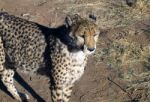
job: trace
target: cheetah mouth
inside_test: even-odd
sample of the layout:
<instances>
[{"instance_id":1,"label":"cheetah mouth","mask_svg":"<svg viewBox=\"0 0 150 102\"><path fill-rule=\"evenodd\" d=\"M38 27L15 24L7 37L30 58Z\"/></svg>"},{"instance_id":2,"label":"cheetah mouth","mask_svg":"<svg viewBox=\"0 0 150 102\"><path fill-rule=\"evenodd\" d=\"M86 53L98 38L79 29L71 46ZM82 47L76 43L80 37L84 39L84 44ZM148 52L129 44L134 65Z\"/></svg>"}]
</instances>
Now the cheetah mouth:
<instances>
[{"instance_id":1,"label":"cheetah mouth","mask_svg":"<svg viewBox=\"0 0 150 102\"><path fill-rule=\"evenodd\" d=\"M88 48L88 47L84 45L83 48L83 52L86 54L90 55L94 53L96 49L96 47L93 49L92 50Z\"/></svg>"},{"instance_id":2,"label":"cheetah mouth","mask_svg":"<svg viewBox=\"0 0 150 102\"><path fill-rule=\"evenodd\" d=\"M84 51L84 46L83 47L82 45L81 50Z\"/></svg>"},{"instance_id":3,"label":"cheetah mouth","mask_svg":"<svg viewBox=\"0 0 150 102\"><path fill-rule=\"evenodd\" d=\"M90 55L94 53L96 49L96 47L94 50L90 50L85 46L75 46L69 49L71 50L69 51L74 52L83 51L85 54Z\"/></svg>"},{"instance_id":4,"label":"cheetah mouth","mask_svg":"<svg viewBox=\"0 0 150 102\"><path fill-rule=\"evenodd\" d=\"M96 48L96 47L92 49L90 49L85 45L81 45L83 46L79 45L81 46L77 45L73 40L71 43L71 44L68 45L68 50L71 52L75 52L82 51L86 54L93 54L95 52Z\"/></svg>"}]
</instances>

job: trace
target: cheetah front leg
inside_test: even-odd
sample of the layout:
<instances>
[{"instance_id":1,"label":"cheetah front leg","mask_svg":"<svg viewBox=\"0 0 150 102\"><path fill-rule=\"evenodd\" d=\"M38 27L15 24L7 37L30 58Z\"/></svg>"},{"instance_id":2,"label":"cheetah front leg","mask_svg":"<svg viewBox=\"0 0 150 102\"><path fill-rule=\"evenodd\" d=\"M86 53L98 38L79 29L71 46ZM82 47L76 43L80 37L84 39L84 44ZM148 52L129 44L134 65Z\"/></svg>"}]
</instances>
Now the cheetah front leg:
<instances>
[{"instance_id":1,"label":"cheetah front leg","mask_svg":"<svg viewBox=\"0 0 150 102\"><path fill-rule=\"evenodd\" d=\"M69 101L71 97L72 89L73 85L71 84L69 85L68 85L64 87L63 88L63 94L62 99L63 97L64 102L68 102Z\"/></svg>"},{"instance_id":2,"label":"cheetah front leg","mask_svg":"<svg viewBox=\"0 0 150 102\"><path fill-rule=\"evenodd\" d=\"M26 94L19 93L14 85L14 79L13 81L14 71L10 69L6 70L6 68L1 76L1 79L3 83L7 89L15 99L21 102L24 100L30 99L28 98L30 97Z\"/></svg>"},{"instance_id":3,"label":"cheetah front leg","mask_svg":"<svg viewBox=\"0 0 150 102\"><path fill-rule=\"evenodd\" d=\"M63 86L52 86L53 88L52 87L51 92L52 96L51 94L52 98L52 102L69 102L69 100L71 96L72 89L73 85L69 85L65 86L61 85Z\"/></svg>"},{"instance_id":4,"label":"cheetah front leg","mask_svg":"<svg viewBox=\"0 0 150 102\"><path fill-rule=\"evenodd\" d=\"M20 95L19 97L19 93L18 93L16 88L15 88L13 80L14 72L13 70L4 70L3 74L1 75L1 79L3 83L7 89L12 95L16 100L21 101L22 101Z\"/></svg>"}]
</instances>

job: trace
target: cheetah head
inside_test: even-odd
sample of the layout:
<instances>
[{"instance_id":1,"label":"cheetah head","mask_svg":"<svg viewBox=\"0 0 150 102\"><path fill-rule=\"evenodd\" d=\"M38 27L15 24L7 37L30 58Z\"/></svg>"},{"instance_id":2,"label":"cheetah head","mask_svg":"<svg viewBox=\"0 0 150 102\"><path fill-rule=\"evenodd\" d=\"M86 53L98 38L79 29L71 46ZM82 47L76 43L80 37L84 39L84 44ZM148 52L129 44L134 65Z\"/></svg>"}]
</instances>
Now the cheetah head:
<instances>
[{"instance_id":1,"label":"cheetah head","mask_svg":"<svg viewBox=\"0 0 150 102\"><path fill-rule=\"evenodd\" d=\"M96 20L91 20L83 18L82 18L78 15L77 14L70 16L69 14L66 18L66 23L67 27L71 28L70 29L70 33L69 34L72 38L74 42L77 47L78 48L83 51L83 52L87 54L91 54L95 52L96 48L96 44L98 39L99 33L100 33L99 30L98 26L96 24Z\"/></svg>"}]
</instances>

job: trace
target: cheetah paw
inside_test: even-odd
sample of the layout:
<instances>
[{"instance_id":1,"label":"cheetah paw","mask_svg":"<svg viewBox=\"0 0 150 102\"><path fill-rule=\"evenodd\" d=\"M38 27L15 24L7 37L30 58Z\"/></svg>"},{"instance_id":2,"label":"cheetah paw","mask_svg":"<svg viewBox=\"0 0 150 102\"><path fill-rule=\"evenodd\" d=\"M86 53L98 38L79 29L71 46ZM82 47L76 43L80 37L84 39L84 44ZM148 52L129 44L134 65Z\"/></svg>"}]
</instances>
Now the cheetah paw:
<instances>
[{"instance_id":1,"label":"cheetah paw","mask_svg":"<svg viewBox=\"0 0 150 102\"><path fill-rule=\"evenodd\" d=\"M19 93L20 97L21 97L21 101L19 102L22 102L30 99L29 95L23 93Z\"/></svg>"}]
</instances>

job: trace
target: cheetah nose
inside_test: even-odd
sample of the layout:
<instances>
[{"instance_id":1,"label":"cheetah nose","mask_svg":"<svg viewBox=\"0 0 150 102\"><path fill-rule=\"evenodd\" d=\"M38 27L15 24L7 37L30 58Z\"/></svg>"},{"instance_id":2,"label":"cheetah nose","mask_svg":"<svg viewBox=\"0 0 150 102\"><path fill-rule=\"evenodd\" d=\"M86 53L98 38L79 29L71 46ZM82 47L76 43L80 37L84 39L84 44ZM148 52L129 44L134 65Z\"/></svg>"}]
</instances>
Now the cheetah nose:
<instances>
[{"instance_id":1,"label":"cheetah nose","mask_svg":"<svg viewBox=\"0 0 150 102\"><path fill-rule=\"evenodd\" d=\"M95 50L95 48L89 48L87 49L91 52Z\"/></svg>"}]
</instances>

